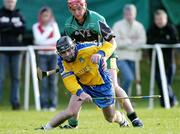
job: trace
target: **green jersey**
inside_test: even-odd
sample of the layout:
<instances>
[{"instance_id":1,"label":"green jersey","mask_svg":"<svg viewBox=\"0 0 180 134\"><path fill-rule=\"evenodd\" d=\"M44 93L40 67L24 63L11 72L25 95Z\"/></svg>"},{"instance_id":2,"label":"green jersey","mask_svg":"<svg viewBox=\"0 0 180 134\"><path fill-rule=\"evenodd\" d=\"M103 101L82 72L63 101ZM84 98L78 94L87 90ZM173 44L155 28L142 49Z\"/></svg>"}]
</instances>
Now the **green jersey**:
<instances>
[{"instance_id":1,"label":"green jersey","mask_svg":"<svg viewBox=\"0 0 180 134\"><path fill-rule=\"evenodd\" d=\"M65 34L69 36L77 42L96 42L100 45L103 40L103 36L102 36L99 22L101 21L103 23L108 26L104 17L97 13L93 11L89 10L87 10L85 17L86 17L84 22L83 24L79 24L77 20L72 16L69 18L67 20L65 24ZM116 68L116 57L113 53L109 59L107 61L108 66L107 64L108 69L115 68Z\"/></svg>"},{"instance_id":2,"label":"green jersey","mask_svg":"<svg viewBox=\"0 0 180 134\"><path fill-rule=\"evenodd\" d=\"M104 22L102 23L106 24L105 18L99 14L93 11L89 10L87 10L84 23L83 24L79 24L77 20L72 16L66 21L65 26L65 34L69 36L77 42L81 42L92 41L99 42L103 40L103 38L101 34L101 31L99 25L99 21Z\"/></svg>"}]
</instances>

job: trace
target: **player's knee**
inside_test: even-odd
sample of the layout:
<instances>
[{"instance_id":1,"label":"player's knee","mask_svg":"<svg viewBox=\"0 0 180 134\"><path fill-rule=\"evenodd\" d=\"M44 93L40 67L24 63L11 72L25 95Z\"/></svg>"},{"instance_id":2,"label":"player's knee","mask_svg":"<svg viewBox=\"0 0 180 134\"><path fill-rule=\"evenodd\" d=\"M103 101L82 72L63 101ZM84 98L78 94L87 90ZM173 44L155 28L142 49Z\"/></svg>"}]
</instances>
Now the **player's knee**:
<instances>
[{"instance_id":1,"label":"player's knee","mask_svg":"<svg viewBox=\"0 0 180 134\"><path fill-rule=\"evenodd\" d=\"M115 91L117 92L121 92L121 90L120 86L116 85L118 86L114 86Z\"/></svg>"},{"instance_id":2,"label":"player's knee","mask_svg":"<svg viewBox=\"0 0 180 134\"><path fill-rule=\"evenodd\" d=\"M118 86L116 87L115 88L115 93L117 94L121 94L122 95L127 93L119 86Z\"/></svg>"},{"instance_id":3,"label":"player's knee","mask_svg":"<svg viewBox=\"0 0 180 134\"><path fill-rule=\"evenodd\" d=\"M73 110L71 110L67 109L66 112L69 117L72 117L76 115L77 113Z\"/></svg>"}]
</instances>

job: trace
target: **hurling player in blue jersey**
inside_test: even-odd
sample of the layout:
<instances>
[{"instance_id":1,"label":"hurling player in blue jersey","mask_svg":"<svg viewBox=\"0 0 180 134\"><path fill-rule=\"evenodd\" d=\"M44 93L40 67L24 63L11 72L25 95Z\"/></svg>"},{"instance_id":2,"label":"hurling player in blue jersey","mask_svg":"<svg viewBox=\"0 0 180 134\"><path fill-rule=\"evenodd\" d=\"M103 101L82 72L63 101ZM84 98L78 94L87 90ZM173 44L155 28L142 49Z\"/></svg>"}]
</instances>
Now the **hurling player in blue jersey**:
<instances>
[{"instance_id":1,"label":"hurling player in blue jersey","mask_svg":"<svg viewBox=\"0 0 180 134\"><path fill-rule=\"evenodd\" d=\"M58 114L49 122L45 125L39 129L48 130L57 127L68 119L76 115L84 101L93 101L98 107L102 109L103 114L105 118L108 122L114 122L118 124L123 127L130 126L124 115L118 111L115 110L114 103L114 92L111 79L109 73L106 68L106 61L111 55L114 49L112 44L108 42L104 42L100 48L94 43L75 44L69 36L62 36L57 42L57 52L59 56L58 63L63 81L66 88L70 91L72 95L67 109L63 111ZM109 99L94 99L94 98L105 97ZM97 54L99 56L93 56ZM98 57L100 58L93 58Z\"/></svg>"}]
</instances>

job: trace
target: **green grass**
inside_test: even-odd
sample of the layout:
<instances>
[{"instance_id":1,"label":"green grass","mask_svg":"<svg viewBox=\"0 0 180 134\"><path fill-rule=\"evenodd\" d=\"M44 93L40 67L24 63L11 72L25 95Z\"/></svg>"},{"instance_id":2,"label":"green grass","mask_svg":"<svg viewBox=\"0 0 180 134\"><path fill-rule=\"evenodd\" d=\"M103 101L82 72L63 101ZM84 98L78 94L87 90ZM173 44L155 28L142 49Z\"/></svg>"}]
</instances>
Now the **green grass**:
<instances>
[{"instance_id":1,"label":"green grass","mask_svg":"<svg viewBox=\"0 0 180 134\"><path fill-rule=\"evenodd\" d=\"M180 132L180 107L169 109L171 110L165 110L161 108L157 107L154 109L150 110L146 108L137 108L136 110L138 114L143 121L145 125L144 128L133 128L132 126L129 128L120 128L117 124L113 123L111 124L105 121L103 117L103 115L100 110L93 106L94 107L88 105L88 106L85 105L81 112L79 128L74 130L61 130L58 128L45 132L38 130L39 131L33 129L40 126L43 124L47 123L54 115L58 113L59 112L38 112L33 110L27 111L19 111L15 112L10 110L2 110L0 113L0 134L39 134L43 133L56 134L62 134L60 133L67 134L102 134L179 134ZM58 111L62 111L59 108Z\"/></svg>"},{"instance_id":2,"label":"green grass","mask_svg":"<svg viewBox=\"0 0 180 134\"><path fill-rule=\"evenodd\" d=\"M169 110L165 110L159 107L159 101L158 98L155 102L155 108L152 110L147 109L148 101L146 100L134 100L136 104L136 110L138 114L143 121L145 125L145 127L141 129L133 128L134 127L126 128L119 128L117 124L110 124L106 122L100 110L97 110L94 106L90 105L85 105L81 112L79 129L73 130L62 130L58 129L58 128L48 132L50 134L60 134L58 133L69 134L75 133L82 134L142 134L180 134L180 106L177 108L173 108ZM30 97L31 111L16 111L18 112L11 111L11 106L9 102L9 96L10 86L9 75L7 75L5 82L4 98L2 104L0 104L0 134L42 134L46 132L36 131L33 129L43 124L47 123L57 112L51 113L53 112L38 112L34 110L34 96L32 87L31 85ZM142 91L143 95L148 95L149 91L150 65L146 58L142 62L141 71L142 87ZM59 106L58 111L60 111L65 108L69 100L69 95L63 85L60 78L58 89L58 99L59 97L58 106ZM173 89L179 101L180 99L179 85L180 77L180 62L178 62L176 75L173 84ZM24 94L24 84L23 86L24 79L24 75L22 75L22 80L20 93L21 99L21 106L23 106ZM158 94L158 90L156 86L155 93ZM133 87L133 94L131 95L136 95Z\"/></svg>"}]
</instances>

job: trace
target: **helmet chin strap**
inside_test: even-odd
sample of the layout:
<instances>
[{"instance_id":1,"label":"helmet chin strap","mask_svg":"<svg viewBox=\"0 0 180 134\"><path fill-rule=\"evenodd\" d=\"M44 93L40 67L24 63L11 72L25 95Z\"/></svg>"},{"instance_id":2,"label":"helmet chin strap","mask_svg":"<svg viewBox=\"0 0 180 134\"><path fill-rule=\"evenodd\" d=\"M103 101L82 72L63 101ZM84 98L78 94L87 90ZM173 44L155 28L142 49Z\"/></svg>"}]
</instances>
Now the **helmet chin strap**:
<instances>
[{"instance_id":1,"label":"helmet chin strap","mask_svg":"<svg viewBox=\"0 0 180 134\"><path fill-rule=\"evenodd\" d=\"M76 58L74 57L73 57L69 60L65 60L64 58L64 62L65 61L68 63L74 62Z\"/></svg>"}]
</instances>

